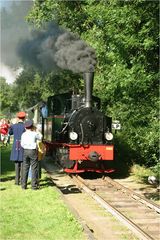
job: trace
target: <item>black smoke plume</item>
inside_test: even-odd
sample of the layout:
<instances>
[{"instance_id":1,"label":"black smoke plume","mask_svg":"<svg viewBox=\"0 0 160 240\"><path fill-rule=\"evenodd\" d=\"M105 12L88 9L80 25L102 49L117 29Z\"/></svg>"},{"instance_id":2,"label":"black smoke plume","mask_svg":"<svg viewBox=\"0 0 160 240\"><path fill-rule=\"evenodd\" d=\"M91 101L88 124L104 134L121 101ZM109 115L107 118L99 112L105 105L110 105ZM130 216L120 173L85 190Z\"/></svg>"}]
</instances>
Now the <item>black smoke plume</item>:
<instances>
[{"instance_id":1,"label":"black smoke plume","mask_svg":"<svg viewBox=\"0 0 160 240\"><path fill-rule=\"evenodd\" d=\"M37 67L46 71L51 71L55 69L55 67L58 68L70 70L75 73L89 72L93 72L95 68L96 64L96 57L94 49L88 46L86 42L82 41L79 36L76 35L59 27L54 23L46 25L42 30L32 32L32 37L29 39L21 42L18 47L18 53L22 60L22 61L36 66Z\"/></svg>"},{"instance_id":2,"label":"black smoke plume","mask_svg":"<svg viewBox=\"0 0 160 240\"><path fill-rule=\"evenodd\" d=\"M30 31L27 23L26 22L25 18L34 3L31 1L17 1L9 0L11 1L2 0L0 2L1 6L0 10L1 20L1 62L7 66L11 67L12 68L19 68L20 66L19 58L16 53L16 49L20 39L25 39L29 37L30 35Z\"/></svg>"}]
</instances>

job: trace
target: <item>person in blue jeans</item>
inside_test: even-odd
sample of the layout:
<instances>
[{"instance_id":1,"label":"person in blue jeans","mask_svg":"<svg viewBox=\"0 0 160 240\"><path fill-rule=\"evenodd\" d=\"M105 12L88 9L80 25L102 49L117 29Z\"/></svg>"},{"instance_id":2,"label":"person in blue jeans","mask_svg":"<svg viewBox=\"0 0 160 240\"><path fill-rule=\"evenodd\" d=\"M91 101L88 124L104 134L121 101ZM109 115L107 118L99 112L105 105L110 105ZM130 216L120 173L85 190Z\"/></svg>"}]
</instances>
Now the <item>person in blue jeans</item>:
<instances>
[{"instance_id":1,"label":"person in blue jeans","mask_svg":"<svg viewBox=\"0 0 160 240\"><path fill-rule=\"evenodd\" d=\"M21 139L21 145L24 151L23 156L23 168L22 185L22 189L27 189L27 184L29 171L30 165L31 167L31 171L32 175L31 182L32 189L35 190L39 189L38 169L38 163L37 144L37 140L41 140L42 138L42 134L36 130L35 131L35 127L33 125L33 121L31 120L29 120L25 122L25 125L26 131L22 134Z\"/></svg>"}]
</instances>

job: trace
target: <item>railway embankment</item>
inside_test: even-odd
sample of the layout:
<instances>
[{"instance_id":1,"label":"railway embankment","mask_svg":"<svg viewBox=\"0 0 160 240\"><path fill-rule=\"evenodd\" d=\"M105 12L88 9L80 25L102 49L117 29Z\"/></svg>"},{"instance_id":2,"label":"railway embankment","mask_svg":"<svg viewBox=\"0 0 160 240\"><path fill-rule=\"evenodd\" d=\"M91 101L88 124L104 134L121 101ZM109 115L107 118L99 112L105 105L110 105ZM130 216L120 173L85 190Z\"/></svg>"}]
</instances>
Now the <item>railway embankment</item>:
<instances>
[{"instance_id":1,"label":"railway embankment","mask_svg":"<svg viewBox=\"0 0 160 240\"><path fill-rule=\"evenodd\" d=\"M48 173L53 182L63 195L63 198L71 209L88 228L95 239L133 239L156 239L159 234L159 225L160 221L159 217L160 209L159 205L149 200L145 199L143 195L144 191L140 195L131 189L120 184L107 177L91 179L71 176L71 178L62 171L60 171L58 167L53 164L53 159L48 158L48 160L44 162L44 167ZM153 224L149 223L153 220ZM82 179L79 182L78 179ZM136 216L135 213L139 213Z\"/></svg>"},{"instance_id":2,"label":"railway embankment","mask_svg":"<svg viewBox=\"0 0 160 240\"><path fill-rule=\"evenodd\" d=\"M103 201L107 198L115 203L116 207L119 206L119 211L126 206L122 204L127 203L126 208L130 207L134 208L137 203L127 202L125 196L119 195L117 194L120 189L119 185L115 191L110 181L109 185L103 186L103 182L104 178L99 177L95 182L89 179L89 183L85 182L86 186L85 188L82 183L78 183L72 178L56 165L53 158L47 157L41 162L42 166L42 178L40 182L40 190L33 192L28 184L28 188L26 191L22 191L20 186L14 186L14 171L12 163L9 160L9 148L4 148L1 153L2 157L1 194L1 200L3 199L1 206L1 239L20 239L24 238L34 240L52 239L56 240L63 239L69 240L76 239L105 240L103 239L120 240L150 239L145 231L137 234L137 230L132 231L133 226L131 227L125 226L123 221L119 221L112 213L112 210L107 209ZM152 217L151 209L145 210L143 205L141 210L144 211L141 216L139 216L137 229L144 221L149 212L150 220ZM152 226L150 226L151 233L157 232L157 223L155 218ZM120 180L116 182L120 182L130 188L129 184L133 184L127 179L120 179ZM144 186L143 190L134 185L133 188L141 194L144 195ZM96 195L98 192L102 194L99 199ZM86 192L91 190L92 191L91 195ZM84 191L87 186L90 190ZM128 218L133 214L129 212ZM97 204L97 199L102 204ZM20 230L18 226L21 225L22 221L22 226ZM118 203L116 199L116 195L118 195ZM12 234L13 238L10 237Z\"/></svg>"}]
</instances>

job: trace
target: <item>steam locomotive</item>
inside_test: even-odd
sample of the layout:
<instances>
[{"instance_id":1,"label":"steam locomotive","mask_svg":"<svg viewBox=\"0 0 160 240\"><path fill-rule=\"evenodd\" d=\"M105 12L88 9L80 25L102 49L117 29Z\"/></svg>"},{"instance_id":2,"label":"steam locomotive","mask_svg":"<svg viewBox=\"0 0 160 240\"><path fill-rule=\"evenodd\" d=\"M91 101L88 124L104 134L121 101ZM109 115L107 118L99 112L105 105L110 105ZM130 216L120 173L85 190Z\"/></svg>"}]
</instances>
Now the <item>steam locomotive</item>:
<instances>
[{"instance_id":1,"label":"steam locomotive","mask_svg":"<svg viewBox=\"0 0 160 240\"><path fill-rule=\"evenodd\" d=\"M112 118L104 115L100 110L100 99L92 95L94 72L84 73L85 91L84 96L78 94L74 94L70 92L52 96L49 97L45 106L41 107L42 119L42 132L44 137L43 142L46 144L48 152L52 154L56 160L63 168L65 172L70 173L88 172L89 171L102 173L106 172L109 173L114 171L114 150L112 128Z\"/></svg>"}]
</instances>

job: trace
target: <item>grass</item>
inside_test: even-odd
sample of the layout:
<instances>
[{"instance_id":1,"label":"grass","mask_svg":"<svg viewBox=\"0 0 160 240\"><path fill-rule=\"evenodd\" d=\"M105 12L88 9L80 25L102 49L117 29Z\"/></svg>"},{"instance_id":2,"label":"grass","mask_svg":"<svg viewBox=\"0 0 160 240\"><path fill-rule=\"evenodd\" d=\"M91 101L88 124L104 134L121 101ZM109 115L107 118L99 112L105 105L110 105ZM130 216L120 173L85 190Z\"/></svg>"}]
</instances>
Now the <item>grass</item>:
<instances>
[{"instance_id":1,"label":"grass","mask_svg":"<svg viewBox=\"0 0 160 240\"><path fill-rule=\"evenodd\" d=\"M10 151L10 147L2 147L1 156L1 178L0 213L1 211L0 220L0 240L45 240L43 239L51 240L73 240L82 240L86 239L83 233L83 230L81 226L74 217L62 200L59 193L53 185L51 181L46 176L44 171L42 171L42 178L40 183L41 189L37 191L30 190L30 185L27 190L22 190L20 186L14 185L14 179L15 175L14 168L14 163L9 160Z\"/></svg>"},{"instance_id":2,"label":"grass","mask_svg":"<svg viewBox=\"0 0 160 240\"><path fill-rule=\"evenodd\" d=\"M148 199L155 201L155 203L160 204L160 195L158 190L157 189L159 182L159 178L151 168L147 168L136 164L132 166L130 175L135 181L135 182L139 183L143 185L144 183L144 187L140 187L144 190L146 185L146 190L145 197ZM149 184L148 179L149 176L153 176L157 177L158 183L154 185ZM147 188L153 189L153 191L151 191L147 190Z\"/></svg>"},{"instance_id":3,"label":"grass","mask_svg":"<svg viewBox=\"0 0 160 240\"><path fill-rule=\"evenodd\" d=\"M132 166L131 171L131 175L134 176L135 179L139 182L148 183L148 178L149 176L153 176L155 175L153 171L152 172L151 168L147 168L143 166L141 166L137 164L136 164Z\"/></svg>"}]
</instances>

